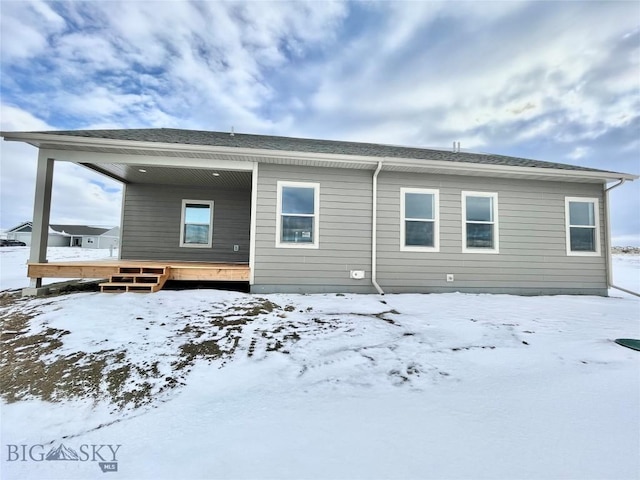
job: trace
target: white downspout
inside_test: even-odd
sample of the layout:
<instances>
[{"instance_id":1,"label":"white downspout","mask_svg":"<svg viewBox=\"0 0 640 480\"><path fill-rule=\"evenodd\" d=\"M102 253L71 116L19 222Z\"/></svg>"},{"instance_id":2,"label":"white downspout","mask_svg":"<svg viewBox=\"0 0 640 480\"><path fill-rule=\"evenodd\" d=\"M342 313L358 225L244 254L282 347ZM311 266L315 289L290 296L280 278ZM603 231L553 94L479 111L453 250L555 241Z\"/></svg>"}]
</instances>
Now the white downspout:
<instances>
[{"instance_id":1,"label":"white downspout","mask_svg":"<svg viewBox=\"0 0 640 480\"><path fill-rule=\"evenodd\" d=\"M607 246L606 264L607 284L608 288L614 288L640 297L640 294L615 285L613 284L612 265L611 237L610 226L609 191L622 185L626 181L623 177L619 182L612 186L604 189L605 215L605 221L606 235L605 235Z\"/></svg>"},{"instance_id":2,"label":"white downspout","mask_svg":"<svg viewBox=\"0 0 640 480\"><path fill-rule=\"evenodd\" d=\"M371 280L372 284L376 289L380 295L384 295L384 292L377 282L377 178L383 166L383 162L379 161L376 169L373 175L372 196L372 251Z\"/></svg>"}]
</instances>

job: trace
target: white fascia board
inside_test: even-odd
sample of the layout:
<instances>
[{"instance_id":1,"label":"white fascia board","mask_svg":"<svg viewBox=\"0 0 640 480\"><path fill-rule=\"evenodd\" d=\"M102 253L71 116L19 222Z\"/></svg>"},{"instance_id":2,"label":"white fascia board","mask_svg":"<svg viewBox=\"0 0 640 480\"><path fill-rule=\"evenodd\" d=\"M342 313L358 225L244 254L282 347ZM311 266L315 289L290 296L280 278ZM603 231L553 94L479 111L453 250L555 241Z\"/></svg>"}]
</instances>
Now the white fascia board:
<instances>
[{"instance_id":1,"label":"white fascia board","mask_svg":"<svg viewBox=\"0 0 640 480\"><path fill-rule=\"evenodd\" d=\"M58 161L66 161L75 163L92 164L114 164L137 165L162 166L177 168L194 168L249 171L253 171L253 162L245 161L236 161L199 158L135 155L112 153L88 152L73 150L63 150L45 149L41 150L48 158L52 158Z\"/></svg>"},{"instance_id":2,"label":"white fascia board","mask_svg":"<svg viewBox=\"0 0 640 480\"><path fill-rule=\"evenodd\" d=\"M640 178L636 175L613 172L600 172L534 167L482 164L467 162L453 162L438 160L390 159L385 157L384 162L386 167L414 168L423 171L428 169L447 170L455 174L470 174L491 176L495 174L501 174L515 177L522 176L555 179L569 179L573 178L588 179L595 181L610 181L622 179L631 180Z\"/></svg>"},{"instance_id":3,"label":"white fascia board","mask_svg":"<svg viewBox=\"0 0 640 480\"><path fill-rule=\"evenodd\" d=\"M467 173L492 175L499 174L518 176L533 176L552 179L580 179L605 182L623 179L630 181L640 178L638 175L613 172L599 172L533 167L485 164L466 162L454 162L439 160L394 158L288 151L215 146L105 139L48 134L0 132L6 140L10 140L39 143L44 141L48 145L67 145L105 148L122 148L164 152L223 154L250 157L259 162L262 157L293 159L300 161L343 163L368 165L374 170L382 160L385 165L424 170L431 168L450 171L455 174ZM211 168L226 168L220 164L212 165L212 159L194 159L180 157L179 161L171 157L157 157L167 163L152 163L158 165ZM227 161L229 169L242 170L252 170L252 162L244 161ZM120 160L111 163L140 163L134 160L127 162ZM116 158L123 155L111 154ZM245 164L242 169L238 164ZM128 157L135 159L136 155ZM93 163L85 160L84 163ZM144 158L157 158L146 156Z\"/></svg>"}]
</instances>

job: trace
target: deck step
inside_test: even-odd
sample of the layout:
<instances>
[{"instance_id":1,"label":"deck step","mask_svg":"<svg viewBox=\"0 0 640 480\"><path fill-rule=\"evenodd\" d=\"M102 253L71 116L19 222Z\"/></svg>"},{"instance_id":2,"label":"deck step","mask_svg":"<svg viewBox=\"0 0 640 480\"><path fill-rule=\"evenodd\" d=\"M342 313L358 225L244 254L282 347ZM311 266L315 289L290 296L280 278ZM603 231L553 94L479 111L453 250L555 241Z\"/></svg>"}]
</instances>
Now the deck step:
<instances>
[{"instance_id":1,"label":"deck step","mask_svg":"<svg viewBox=\"0 0 640 480\"><path fill-rule=\"evenodd\" d=\"M110 282L115 283L159 283L161 279L161 275L128 275L124 274L122 275L112 275L110 278Z\"/></svg>"},{"instance_id":2,"label":"deck step","mask_svg":"<svg viewBox=\"0 0 640 480\"><path fill-rule=\"evenodd\" d=\"M164 275L170 267L169 266L163 267L136 266L123 266L119 268L119 273L128 274L149 274Z\"/></svg>"},{"instance_id":3,"label":"deck step","mask_svg":"<svg viewBox=\"0 0 640 480\"><path fill-rule=\"evenodd\" d=\"M101 292L136 292L151 293L159 291L165 284L169 276L170 270L170 266L162 267L134 266L128 266L119 267L118 274L111 275L108 282L99 284Z\"/></svg>"}]
</instances>

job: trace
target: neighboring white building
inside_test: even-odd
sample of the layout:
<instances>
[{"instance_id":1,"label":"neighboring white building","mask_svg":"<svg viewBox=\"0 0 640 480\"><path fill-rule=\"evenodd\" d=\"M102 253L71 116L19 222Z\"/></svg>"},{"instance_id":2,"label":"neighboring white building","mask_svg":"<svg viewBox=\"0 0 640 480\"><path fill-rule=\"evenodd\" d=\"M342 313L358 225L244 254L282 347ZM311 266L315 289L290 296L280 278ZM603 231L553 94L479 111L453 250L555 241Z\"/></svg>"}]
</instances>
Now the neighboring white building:
<instances>
[{"instance_id":1,"label":"neighboring white building","mask_svg":"<svg viewBox=\"0 0 640 480\"><path fill-rule=\"evenodd\" d=\"M119 243L120 229L119 227L115 227L106 231L100 235L82 236L81 247L86 248L102 249L103 248L118 248Z\"/></svg>"},{"instance_id":2,"label":"neighboring white building","mask_svg":"<svg viewBox=\"0 0 640 480\"><path fill-rule=\"evenodd\" d=\"M48 246L52 247L67 246L74 246L86 248L117 248L119 243L119 235L120 231L119 227L109 229L107 228L94 227L83 225L71 225L51 224L49 227ZM6 231L6 238L24 242L29 246L31 242L32 222L25 222Z\"/></svg>"}]
</instances>

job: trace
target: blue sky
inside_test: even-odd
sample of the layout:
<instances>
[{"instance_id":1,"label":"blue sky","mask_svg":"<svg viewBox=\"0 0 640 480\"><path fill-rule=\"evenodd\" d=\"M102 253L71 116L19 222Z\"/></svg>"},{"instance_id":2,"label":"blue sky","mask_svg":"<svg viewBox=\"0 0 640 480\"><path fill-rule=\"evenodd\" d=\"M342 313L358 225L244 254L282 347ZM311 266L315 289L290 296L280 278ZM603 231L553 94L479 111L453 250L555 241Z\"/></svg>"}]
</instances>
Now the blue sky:
<instances>
[{"instance_id":1,"label":"blue sky","mask_svg":"<svg viewBox=\"0 0 640 480\"><path fill-rule=\"evenodd\" d=\"M189 128L256 133L449 148L453 141L460 141L463 149L518 156L640 174L640 2L259 2L37 2L1 1L1 129L16 130L157 127ZM120 187L74 164L56 164L52 223L119 224ZM2 141L0 224L4 229L31 218L36 149ZM612 229L615 244L640 244L640 181L612 191Z\"/></svg>"}]
</instances>

